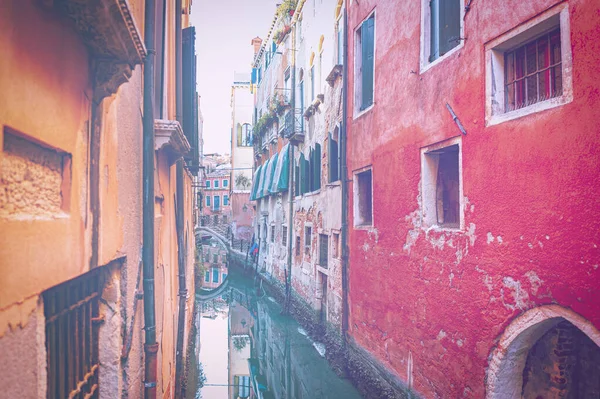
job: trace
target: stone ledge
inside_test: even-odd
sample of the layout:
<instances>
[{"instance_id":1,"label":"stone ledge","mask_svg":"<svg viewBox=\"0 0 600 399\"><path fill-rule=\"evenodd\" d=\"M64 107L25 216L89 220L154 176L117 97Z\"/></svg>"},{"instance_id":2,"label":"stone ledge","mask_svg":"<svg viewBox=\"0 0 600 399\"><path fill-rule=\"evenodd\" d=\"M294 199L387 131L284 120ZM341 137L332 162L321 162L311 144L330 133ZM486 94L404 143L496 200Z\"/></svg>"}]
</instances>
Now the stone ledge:
<instances>
[{"instance_id":1,"label":"stone ledge","mask_svg":"<svg viewBox=\"0 0 600 399\"><path fill-rule=\"evenodd\" d=\"M191 147L184 134L180 124L178 121L166 120L154 120L155 142L155 151L166 149L173 153L177 158L186 154L190 151Z\"/></svg>"}]
</instances>

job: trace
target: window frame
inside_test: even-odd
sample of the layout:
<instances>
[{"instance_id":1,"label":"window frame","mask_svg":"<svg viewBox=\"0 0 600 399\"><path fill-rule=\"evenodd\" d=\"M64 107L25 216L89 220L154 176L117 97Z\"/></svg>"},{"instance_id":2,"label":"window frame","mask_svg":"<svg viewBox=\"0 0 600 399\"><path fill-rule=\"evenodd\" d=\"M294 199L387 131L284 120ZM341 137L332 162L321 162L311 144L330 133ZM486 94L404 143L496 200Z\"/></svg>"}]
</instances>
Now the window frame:
<instances>
[{"instance_id":1,"label":"window frame","mask_svg":"<svg viewBox=\"0 0 600 399\"><path fill-rule=\"evenodd\" d=\"M219 179L215 179L213 183L213 187L216 189L219 188Z\"/></svg>"},{"instance_id":2,"label":"window frame","mask_svg":"<svg viewBox=\"0 0 600 399\"><path fill-rule=\"evenodd\" d=\"M229 183L228 179L223 179L223 188L224 188L228 187Z\"/></svg>"},{"instance_id":3,"label":"window frame","mask_svg":"<svg viewBox=\"0 0 600 399\"><path fill-rule=\"evenodd\" d=\"M442 231L464 231L465 226L464 215L464 193L463 188L464 184L463 173L462 150L462 137L460 136L447 140L421 148L421 195L422 199L421 204L422 227L426 229L431 228ZM458 199L459 203L458 226L438 224L436 210L437 204L437 180L439 161L432 152L439 151L458 144L458 164L459 190Z\"/></svg>"},{"instance_id":4,"label":"window frame","mask_svg":"<svg viewBox=\"0 0 600 399\"><path fill-rule=\"evenodd\" d=\"M562 3L551 8L523 23L485 44L484 48L485 54L485 87L486 93L485 116L486 126L491 126L564 105L573 101L572 56L570 33L570 19L568 3ZM560 28L562 95L543 100L511 111L506 111L505 104L505 54L532 40L536 37L555 28Z\"/></svg>"},{"instance_id":5,"label":"window frame","mask_svg":"<svg viewBox=\"0 0 600 399\"><path fill-rule=\"evenodd\" d=\"M318 265L325 268L328 268L329 258L330 253L329 249L330 243L330 238L329 234L319 233L319 248ZM322 257L323 255L323 251L325 251L325 259L324 261ZM325 239L325 245L323 245L323 239ZM325 249L322 248L325 247Z\"/></svg>"},{"instance_id":6,"label":"window frame","mask_svg":"<svg viewBox=\"0 0 600 399\"><path fill-rule=\"evenodd\" d=\"M424 73L431 68L439 64L461 50L464 46L464 27L465 5L464 0L459 0L460 17L459 40L458 45L451 49L446 53L440 56L434 60L430 62L431 44L431 23L430 0L421 0L421 25L420 61L420 73Z\"/></svg>"},{"instance_id":7,"label":"window frame","mask_svg":"<svg viewBox=\"0 0 600 399\"><path fill-rule=\"evenodd\" d=\"M374 194L373 187L374 177L372 165L370 165L354 171L353 172L353 227L356 229L368 229L374 227ZM359 215L360 214L359 193L359 175L370 171L371 175L371 217L369 223L365 223Z\"/></svg>"},{"instance_id":8,"label":"window frame","mask_svg":"<svg viewBox=\"0 0 600 399\"><path fill-rule=\"evenodd\" d=\"M376 102L375 90L376 86L376 72L377 36L377 23L375 9L373 9L354 29L353 33L354 43L354 56L353 62L354 66L353 111L353 119L356 119L368 112L373 108ZM371 104L366 107L362 108L362 97L363 91L362 76L362 27L364 22L371 18L373 16L373 66L372 97Z\"/></svg>"},{"instance_id":9,"label":"window frame","mask_svg":"<svg viewBox=\"0 0 600 399\"><path fill-rule=\"evenodd\" d=\"M312 237L313 233L312 228L312 224L305 224L304 229L304 254L309 256L311 255L312 247ZM310 234L307 233L310 232Z\"/></svg>"}]
</instances>

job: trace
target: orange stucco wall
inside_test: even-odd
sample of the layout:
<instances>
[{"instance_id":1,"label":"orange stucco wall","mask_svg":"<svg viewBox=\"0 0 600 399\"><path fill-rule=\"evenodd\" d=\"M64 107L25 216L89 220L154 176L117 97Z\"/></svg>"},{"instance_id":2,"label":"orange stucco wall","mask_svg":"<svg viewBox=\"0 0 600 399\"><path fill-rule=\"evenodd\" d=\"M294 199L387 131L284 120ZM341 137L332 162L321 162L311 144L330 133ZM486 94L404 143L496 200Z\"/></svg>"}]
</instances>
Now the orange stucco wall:
<instances>
[{"instance_id":1,"label":"orange stucco wall","mask_svg":"<svg viewBox=\"0 0 600 399\"><path fill-rule=\"evenodd\" d=\"M71 180L63 194L67 193L69 206L63 214L31 217L25 214L14 214L0 219L0 337L9 325L14 326L23 322L35 307L36 300L28 300L25 307L21 306L27 298L32 299L43 290L84 272L89 247L84 240L87 207L85 194L88 135L86 122L89 115L90 86L88 72L88 52L67 22L30 1L4 3L0 18L0 50L2 57L0 64L0 87L4 95L0 96L0 139L3 143L3 132L7 127L33 142L71 155ZM8 173L4 150L0 155L2 173ZM43 184L43 179L33 177L26 184Z\"/></svg>"}]
</instances>

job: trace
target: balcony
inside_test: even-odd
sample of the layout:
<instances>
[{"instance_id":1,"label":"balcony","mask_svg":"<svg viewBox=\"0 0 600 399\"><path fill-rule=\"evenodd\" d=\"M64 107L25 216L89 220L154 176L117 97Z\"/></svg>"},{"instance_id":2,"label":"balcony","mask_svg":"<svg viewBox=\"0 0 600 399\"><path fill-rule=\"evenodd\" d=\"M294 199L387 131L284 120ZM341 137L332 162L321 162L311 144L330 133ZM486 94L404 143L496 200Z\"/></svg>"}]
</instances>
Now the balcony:
<instances>
[{"instance_id":1,"label":"balcony","mask_svg":"<svg viewBox=\"0 0 600 399\"><path fill-rule=\"evenodd\" d=\"M292 110L289 110L285 113L283 127L279 130L282 137L286 138L295 143L299 143L304 142L304 132L303 113L301 109L296 109Z\"/></svg>"}]
</instances>

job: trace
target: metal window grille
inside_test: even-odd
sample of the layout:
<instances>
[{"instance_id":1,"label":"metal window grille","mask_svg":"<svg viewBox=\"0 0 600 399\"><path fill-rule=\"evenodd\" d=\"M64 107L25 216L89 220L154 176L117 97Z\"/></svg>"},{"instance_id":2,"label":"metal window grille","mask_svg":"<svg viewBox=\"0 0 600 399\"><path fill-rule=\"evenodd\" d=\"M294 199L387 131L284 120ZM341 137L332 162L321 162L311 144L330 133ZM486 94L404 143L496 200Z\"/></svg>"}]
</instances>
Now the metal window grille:
<instances>
[{"instance_id":1,"label":"metal window grille","mask_svg":"<svg viewBox=\"0 0 600 399\"><path fill-rule=\"evenodd\" d=\"M319 265L326 267L327 267L328 255L328 245L329 241L328 239L328 235L323 234L319 234Z\"/></svg>"},{"instance_id":2,"label":"metal window grille","mask_svg":"<svg viewBox=\"0 0 600 399\"><path fill-rule=\"evenodd\" d=\"M522 108L532 104L562 95L562 64L560 34L560 29L556 29L526 43L515 49L505 53L505 108L507 112Z\"/></svg>"},{"instance_id":3,"label":"metal window grille","mask_svg":"<svg viewBox=\"0 0 600 399\"><path fill-rule=\"evenodd\" d=\"M275 226L271 226L271 242L274 243L275 239Z\"/></svg>"},{"instance_id":4,"label":"metal window grille","mask_svg":"<svg viewBox=\"0 0 600 399\"><path fill-rule=\"evenodd\" d=\"M47 378L47 398L99 398L99 358L98 331L99 325L103 320L99 313L99 301L106 276L104 268L97 268L86 274L52 288L43 293L44 309L46 324Z\"/></svg>"},{"instance_id":5,"label":"metal window grille","mask_svg":"<svg viewBox=\"0 0 600 399\"><path fill-rule=\"evenodd\" d=\"M305 252L306 254L310 254L311 245L312 241L312 228L310 227L305 227Z\"/></svg>"},{"instance_id":6,"label":"metal window grille","mask_svg":"<svg viewBox=\"0 0 600 399\"><path fill-rule=\"evenodd\" d=\"M287 246L287 226L283 226L282 231L282 246Z\"/></svg>"},{"instance_id":7,"label":"metal window grille","mask_svg":"<svg viewBox=\"0 0 600 399\"><path fill-rule=\"evenodd\" d=\"M459 167L459 158L458 145L453 145L436 152L439 154L438 172L436 182L436 206L437 224L449 227L459 227L460 220L459 217L460 213L459 188L460 184Z\"/></svg>"}]
</instances>

